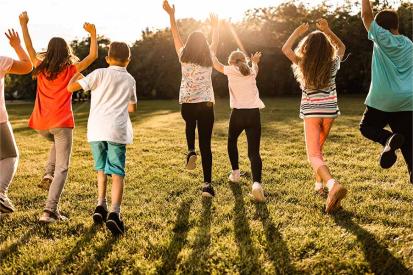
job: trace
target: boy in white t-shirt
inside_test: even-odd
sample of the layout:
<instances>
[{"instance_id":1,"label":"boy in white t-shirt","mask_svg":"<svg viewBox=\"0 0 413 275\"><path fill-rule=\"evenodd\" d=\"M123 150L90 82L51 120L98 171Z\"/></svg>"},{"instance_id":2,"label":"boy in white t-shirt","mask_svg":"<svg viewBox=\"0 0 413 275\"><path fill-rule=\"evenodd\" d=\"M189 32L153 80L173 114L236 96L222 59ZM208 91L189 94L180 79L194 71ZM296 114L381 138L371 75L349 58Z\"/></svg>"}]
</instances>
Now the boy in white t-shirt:
<instances>
[{"instance_id":1,"label":"boy in white t-shirt","mask_svg":"<svg viewBox=\"0 0 413 275\"><path fill-rule=\"evenodd\" d=\"M0 214L10 213L15 211L14 206L7 194L8 190L16 171L18 163L18 151L10 122L9 122L6 108L4 92L4 79L7 74L25 74L30 73L32 69L32 65L28 56L21 46L20 39L18 33L13 30L8 30L6 36L9 41L10 45L14 50L20 60L14 60L10 57L0 56Z\"/></svg>"},{"instance_id":2,"label":"boy in white t-shirt","mask_svg":"<svg viewBox=\"0 0 413 275\"><path fill-rule=\"evenodd\" d=\"M133 77L127 72L126 68L130 61L130 50L126 43L120 42L111 42L106 60L109 65L108 68L97 69L85 77L80 74L74 76L67 87L71 93L82 89L86 91L91 89L91 105L88 123L88 141L91 145L98 181L98 204L93 215L94 222L98 224L106 222L106 225L113 235L119 235L124 233L124 224L120 217L120 206L122 201L125 172L126 150L126 144L131 144L133 139L133 131L128 112L135 112L137 100L136 95L136 83ZM112 176L112 201L111 211L108 215L106 199L107 175Z\"/></svg>"}]
</instances>

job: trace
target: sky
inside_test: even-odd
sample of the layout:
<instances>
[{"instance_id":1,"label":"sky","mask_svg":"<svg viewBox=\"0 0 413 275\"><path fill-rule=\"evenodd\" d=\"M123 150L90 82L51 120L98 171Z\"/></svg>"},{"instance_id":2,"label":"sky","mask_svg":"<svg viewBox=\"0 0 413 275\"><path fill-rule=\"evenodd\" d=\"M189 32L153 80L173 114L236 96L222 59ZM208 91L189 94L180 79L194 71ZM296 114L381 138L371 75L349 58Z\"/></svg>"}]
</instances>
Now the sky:
<instances>
[{"instance_id":1,"label":"sky","mask_svg":"<svg viewBox=\"0 0 413 275\"><path fill-rule=\"evenodd\" d=\"M103 35L113 40L133 42L139 38L142 30L146 28L157 29L169 26L168 15L162 10L162 0L72 0L68 1L62 0L0 0L0 8L2 15L0 21L0 55L16 57L3 34L9 27L20 31L18 16L20 12L27 11L30 19L29 28L34 47L38 51L44 50L50 38L57 36L63 37L68 41L78 38L82 38L87 36L82 27L84 22L95 23L98 34ZM274 6L288 0L171 0L170 2L176 5L176 15L177 19L192 17L198 19L205 19L211 11L223 18L230 18L234 21L241 20L245 11L251 8ZM305 2L315 4L322 0L299 0ZM337 4L341 0L326 0L332 4Z\"/></svg>"}]
</instances>

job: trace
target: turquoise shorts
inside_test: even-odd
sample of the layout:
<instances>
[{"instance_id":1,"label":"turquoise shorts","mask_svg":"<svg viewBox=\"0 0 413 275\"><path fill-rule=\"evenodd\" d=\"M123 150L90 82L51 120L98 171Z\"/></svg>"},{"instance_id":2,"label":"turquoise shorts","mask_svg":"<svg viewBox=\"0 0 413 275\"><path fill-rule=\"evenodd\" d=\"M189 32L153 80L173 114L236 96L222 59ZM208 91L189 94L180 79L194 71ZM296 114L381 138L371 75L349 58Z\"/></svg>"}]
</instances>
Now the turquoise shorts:
<instances>
[{"instance_id":1,"label":"turquoise shorts","mask_svg":"<svg viewBox=\"0 0 413 275\"><path fill-rule=\"evenodd\" d=\"M126 147L126 144L120 144L111 142L101 141L96 142L90 142L91 147L93 156L95 163L95 169L98 171L102 171L108 175L113 175L125 176Z\"/></svg>"}]
</instances>

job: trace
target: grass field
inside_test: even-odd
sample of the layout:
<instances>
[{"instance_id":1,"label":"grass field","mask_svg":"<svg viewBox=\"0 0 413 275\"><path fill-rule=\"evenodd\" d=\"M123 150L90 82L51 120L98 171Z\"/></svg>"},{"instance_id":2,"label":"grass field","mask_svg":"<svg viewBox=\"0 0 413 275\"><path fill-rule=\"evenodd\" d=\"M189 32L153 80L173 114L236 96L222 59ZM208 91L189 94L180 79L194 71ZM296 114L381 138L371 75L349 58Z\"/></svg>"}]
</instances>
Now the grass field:
<instances>
[{"instance_id":1,"label":"grass field","mask_svg":"<svg viewBox=\"0 0 413 275\"><path fill-rule=\"evenodd\" d=\"M126 273L144 274L165 273L235 273L250 274L341 273L412 274L413 267L413 187L408 181L407 170L400 152L397 164L389 170L381 170L377 164L381 147L363 138L357 128L363 111L362 98L347 98L340 101L342 116L336 121L325 148L325 154L334 176L349 188L349 195L343 203L344 210L332 216L323 213L324 199L314 195L312 173L305 154L302 123L297 117L299 99L277 99L265 100L267 107L262 113L263 135L261 149L263 161L263 182L268 201L258 205L249 199L250 180L246 178L239 185L226 182L230 167L226 149L227 128L229 109L227 100L218 101L216 107L216 121L213 137L213 180L218 195L211 201L201 199L202 172L199 165L195 171L184 171L186 147L183 122L176 101L140 101L138 113L133 117L136 142L127 149L127 184L122 212L127 228L126 235L114 240L105 228L93 228L91 216L96 202L96 185L91 154L86 139L87 105L76 105L76 126L72 160L69 176L60 204L61 212L70 218L69 222L43 226L37 222L47 194L36 186L42 175L50 144L26 126L32 105L13 105L8 107L21 155L20 165L9 194L18 209L13 215L3 216L0 222L0 274L33 273ZM249 171L244 134L239 141L241 169Z\"/></svg>"}]
</instances>

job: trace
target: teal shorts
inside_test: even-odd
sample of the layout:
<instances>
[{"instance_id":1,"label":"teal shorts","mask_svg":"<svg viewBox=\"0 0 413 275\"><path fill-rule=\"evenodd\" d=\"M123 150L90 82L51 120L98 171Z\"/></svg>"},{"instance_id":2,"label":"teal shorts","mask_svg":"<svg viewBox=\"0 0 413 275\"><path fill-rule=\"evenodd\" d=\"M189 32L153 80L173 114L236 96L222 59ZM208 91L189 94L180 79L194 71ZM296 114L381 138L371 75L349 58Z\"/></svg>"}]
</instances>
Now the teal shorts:
<instances>
[{"instance_id":1,"label":"teal shorts","mask_svg":"<svg viewBox=\"0 0 413 275\"><path fill-rule=\"evenodd\" d=\"M95 163L95 169L98 171L102 171L108 175L113 175L125 176L126 149L126 145L111 142L101 141L96 142L90 142L91 147L93 156Z\"/></svg>"}]
</instances>

